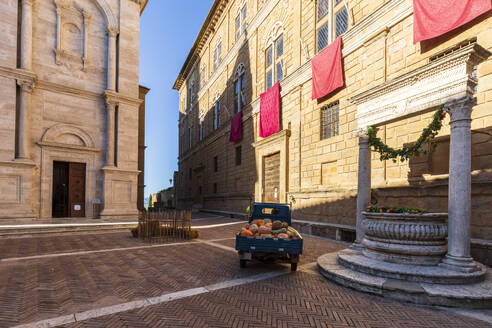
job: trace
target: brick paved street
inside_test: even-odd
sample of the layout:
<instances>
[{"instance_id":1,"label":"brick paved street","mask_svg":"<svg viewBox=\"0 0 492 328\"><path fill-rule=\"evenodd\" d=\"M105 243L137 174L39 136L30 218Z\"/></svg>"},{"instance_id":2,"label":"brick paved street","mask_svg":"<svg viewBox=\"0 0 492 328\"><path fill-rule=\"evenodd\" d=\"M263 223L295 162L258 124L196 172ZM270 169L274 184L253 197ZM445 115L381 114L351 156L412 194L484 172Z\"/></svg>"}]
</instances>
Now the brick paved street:
<instances>
[{"instance_id":1,"label":"brick paved street","mask_svg":"<svg viewBox=\"0 0 492 328\"><path fill-rule=\"evenodd\" d=\"M81 320L64 326L72 327L320 327L492 327L485 322L440 310L393 302L342 288L320 277L310 264L321 254L343 248L347 245L318 238L305 237L304 254L301 259L301 270L291 274L288 265L251 263L246 269L240 269L237 257L234 251L234 234L242 223L200 230L201 237L198 241L160 245L150 245L131 238L129 232L9 239L0 240L0 327L7 327L60 317ZM107 311L110 306L129 306L139 301L170 294L179 299L171 301L157 299L158 304L119 308L113 307L109 315L91 313L86 321L79 313L84 311L95 310ZM228 223L231 219L209 218L204 217L193 221L193 226Z\"/></svg>"}]
</instances>

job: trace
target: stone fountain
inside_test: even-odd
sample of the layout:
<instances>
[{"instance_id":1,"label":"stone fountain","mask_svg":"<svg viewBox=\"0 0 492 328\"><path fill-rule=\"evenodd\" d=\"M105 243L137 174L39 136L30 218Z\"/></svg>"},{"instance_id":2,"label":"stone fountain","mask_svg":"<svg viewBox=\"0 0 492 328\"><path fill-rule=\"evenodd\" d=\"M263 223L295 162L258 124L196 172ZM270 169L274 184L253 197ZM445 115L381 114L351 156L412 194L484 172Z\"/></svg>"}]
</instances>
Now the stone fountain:
<instances>
[{"instance_id":1,"label":"stone fountain","mask_svg":"<svg viewBox=\"0 0 492 328\"><path fill-rule=\"evenodd\" d=\"M329 279L354 289L400 300L432 305L478 308L492 308L492 271L485 266L473 260L470 254L471 186L471 113L474 105L473 90L477 83L472 74L474 67L492 54L473 42L456 50L450 51L435 61L402 76L354 96L350 101L357 105L357 112L359 147L359 158L356 229L356 241L351 247L340 252L326 254L318 258L318 266L322 274ZM445 104L444 108L450 115L450 145L448 213L410 214L365 212L371 198L371 154L367 132L367 126L377 126L398 118L431 110L441 104Z\"/></svg>"}]
</instances>

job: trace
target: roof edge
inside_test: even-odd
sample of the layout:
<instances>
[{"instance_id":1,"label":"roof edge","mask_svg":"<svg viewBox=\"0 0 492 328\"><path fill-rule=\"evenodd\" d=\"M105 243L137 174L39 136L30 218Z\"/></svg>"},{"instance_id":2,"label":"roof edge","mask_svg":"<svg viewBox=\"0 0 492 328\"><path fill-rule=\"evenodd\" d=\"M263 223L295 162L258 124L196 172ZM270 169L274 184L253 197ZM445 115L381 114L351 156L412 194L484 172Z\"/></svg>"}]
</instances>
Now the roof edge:
<instances>
[{"instance_id":1,"label":"roof edge","mask_svg":"<svg viewBox=\"0 0 492 328\"><path fill-rule=\"evenodd\" d=\"M187 57L173 86L172 89L179 91L185 78L187 73L186 71L190 64L194 62L195 53L200 45L200 42L209 28L211 28L210 24L211 26L212 19L215 15L219 6L223 2L228 2L228 0L215 0L198 34L192 47L189 52Z\"/></svg>"}]
</instances>

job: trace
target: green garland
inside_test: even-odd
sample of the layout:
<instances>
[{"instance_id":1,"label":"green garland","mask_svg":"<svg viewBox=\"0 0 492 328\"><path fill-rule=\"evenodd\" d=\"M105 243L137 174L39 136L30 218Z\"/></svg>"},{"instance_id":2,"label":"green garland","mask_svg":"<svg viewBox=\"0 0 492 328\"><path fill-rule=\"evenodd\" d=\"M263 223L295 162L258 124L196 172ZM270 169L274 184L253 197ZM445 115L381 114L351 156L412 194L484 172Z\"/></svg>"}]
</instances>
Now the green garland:
<instances>
[{"instance_id":1,"label":"green garland","mask_svg":"<svg viewBox=\"0 0 492 328\"><path fill-rule=\"evenodd\" d=\"M408 160L410 156L417 156L421 153L427 154L427 150L422 149L422 145L426 142L430 143L433 138L437 135L442 126L442 121L447 113L444 110L444 105L441 105L439 109L435 113L432 121L423 131L421 135L415 143L409 146L404 147L400 149L393 149L376 136L376 130L371 126L367 128L369 139L369 144L373 147L375 151L379 152L381 161L391 159L396 163L398 157L400 157L401 162ZM436 144L432 144L431 150L435 151Z\"/></svg>"}]
</instances>

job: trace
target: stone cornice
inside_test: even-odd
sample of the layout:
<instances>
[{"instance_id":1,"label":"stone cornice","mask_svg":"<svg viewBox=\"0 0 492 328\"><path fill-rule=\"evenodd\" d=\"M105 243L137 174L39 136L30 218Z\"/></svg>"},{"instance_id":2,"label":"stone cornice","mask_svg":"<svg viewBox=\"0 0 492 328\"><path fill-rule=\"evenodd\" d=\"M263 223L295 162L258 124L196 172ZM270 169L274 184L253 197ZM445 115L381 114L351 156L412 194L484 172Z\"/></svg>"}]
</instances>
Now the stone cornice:
<instances>
[{"instance_id":1,"label":"stone cornice","mask_svg":"<svg viewBox=\"0 0 492 328\"><path fill-rule=\"evenodd\" d=\"M1 76L9 78L14 79L20 82L27 82L34 83L36 79L36 75L34 72L28 71L23 69L0 66L0 76Z\"/></svg>"},{"instance_id":2,"label":"stone cornice","mask_svg":"<svg viewBox=\"0 0 492 328\"><path fill-rule=\"evenodd\" d=\"M148 2L148 0L129 0L139 5L140 7L140 14L142 14Z\"/></svg>"},{"instance_id":3,"label":"stone cornice","mask_svg":"<svg viewBox=\"0 0 492 328\"><path fill-rule=\"evenodd\" d=\"M101 98L101 94L96 92L84 90L76 88L71 87L64 85L51 82L39 80L37 80L36 87L40 89L71 95L76 95L83 98L92 99L97 99Z\"/></svg>"},{"instance_id":4,"label":"stone cornice","mask_svg":"<svg viewBox=\"0 0 492 328\"><path fill-rule=\"evenodd\" d=\"M358 124L358 128L365 128L370 125L375 126L402 117L431 109L441 104L447 103L455 99L460 99L466 97L473 97L473 91L478 82L471 73L474 67L488 57L490 53L475 42L469 41L456 48L446 50L430 59L429 63L408 73L362 92L350 98L349 101L357 105L357 112L356 117Z\"/></svg>"},{"instance_id":5,"label":"stone cornice","mask_svg":"<svg viewBox=\"0 0 492 328\"><path fill-rule=\"evenodd\" d=\"M74 150L88 152L100 152L101 150L102 149L81 146L75 145L52 142L40 141L42 142L37 142L38 145L42 147L56 148L60 148L68 150Z\"/></svg>"},{"instance_id":6,"label":"stone cornice","mask_svg":"<svg viewBox=\"0 0 492 328\"><path fill-rule=\"evenodd\" d=\"M205 44L208 38L214 31L216 24L219 20L221 15L229 1L230 0L215 0L199 33L194 43L173 87L173 89L179 90L185 79L195 62L198 57L201 50Z\"/></svg>"},{"instance_id":7,"label":"stone cornice","mask_svg":"<svg viewBox=\"0 0 492 328\"><path fill-rule=\"evenodd\" d=\"M426 65L408 73L402 75L396 78L362 92L350 98L349 101L355 104L359 104L387 93L406 85L415 83L416 81L434 71L441 69L444 64L449 64L456 60L466 62L470 61L470 64L473 66L487 58L491 54L486 50L474 42L468 45L451 53L447 56L439 57L435 60L430 62ZM446 50L442 52L445 53L450 50Z\"/></svg>"},{"instance_id":8,"label":"stone cornice","mask_svg":"<svg viewBox=\"0 0 492 328\"><path fill-rule=\"evenodd\" d=\"M116 92L110 90L106 90L103 95L104 95L105 101L108 103L120 104L120 103L138 106L140 106L144 101L143 99L135 98L126 96Z\"/></svg>"},{"instance_id":9,"label":"stone cornice","mask_svg":"<svg viewBox=\"0 0 492 328\"><path fill-rule=\"evenodd\" d=\"M112 167L106 166L102 168L101 169L101 170L111 172L124 173L135 174L139 174L142 172L139 170L132 170L115 167Z\"/></svg>"}]
</instances>

